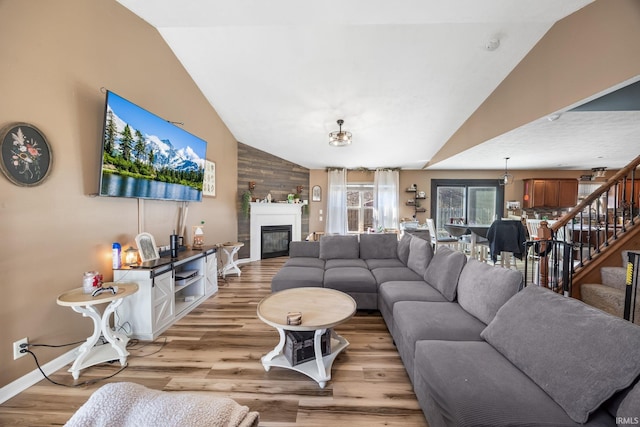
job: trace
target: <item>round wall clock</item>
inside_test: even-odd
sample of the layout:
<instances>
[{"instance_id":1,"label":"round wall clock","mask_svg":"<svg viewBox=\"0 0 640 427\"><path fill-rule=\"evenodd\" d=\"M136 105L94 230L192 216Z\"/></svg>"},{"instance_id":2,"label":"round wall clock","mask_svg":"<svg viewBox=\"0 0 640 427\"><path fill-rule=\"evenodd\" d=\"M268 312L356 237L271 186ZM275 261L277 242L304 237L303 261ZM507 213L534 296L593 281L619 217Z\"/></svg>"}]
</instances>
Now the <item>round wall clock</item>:
<instances>
[{"instance_id":1,"label":"round wall clock","mask_svg":"<svg viewBox=\"0 0 640 427\"><path fill-rule=\"evenodd\" d=\"M50 172L52 161L52 153L49 145L43 133L34 126L26 123L12 123L2 128L0 132L0 168L6 177L13 183L20 186L36 186L43 182Z\"/></svg>"}]
</instances>

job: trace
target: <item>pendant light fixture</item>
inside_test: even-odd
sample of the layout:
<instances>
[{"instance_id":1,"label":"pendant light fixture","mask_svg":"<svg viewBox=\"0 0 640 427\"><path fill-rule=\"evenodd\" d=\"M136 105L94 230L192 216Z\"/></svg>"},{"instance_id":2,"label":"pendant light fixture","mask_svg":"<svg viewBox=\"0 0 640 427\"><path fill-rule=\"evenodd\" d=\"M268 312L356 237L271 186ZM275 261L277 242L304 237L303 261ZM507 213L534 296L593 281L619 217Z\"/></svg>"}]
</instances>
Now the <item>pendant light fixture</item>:
<instances>
[{"instance_id":1,"label":"pendant light fixture","mask_svg":"<svg viewBox=\"0 0 640 427\"><path fill-rule=\"evenodd\" d=\"M344 120L340 119L336 121L339 126L339 130L329 133L329 144L333 146L339 147L346 146L350 145L352 141L352 135L350 132L342 130L342 125L344 124Z\"/></svg>"},{"instance_id":2,"label":"pendant light fixture","mask_svg":"<svg viewBox=\"0 0 640 427\"><path fill-rule=\"evenodd\" d=\"M500 178L500 185L501 185L505 186L510 184L513 183L513 175L509 174L508 171L507 163L510 158L511 157L505 157L505 169L504 173Z\"/></svg>"}]
</instances>

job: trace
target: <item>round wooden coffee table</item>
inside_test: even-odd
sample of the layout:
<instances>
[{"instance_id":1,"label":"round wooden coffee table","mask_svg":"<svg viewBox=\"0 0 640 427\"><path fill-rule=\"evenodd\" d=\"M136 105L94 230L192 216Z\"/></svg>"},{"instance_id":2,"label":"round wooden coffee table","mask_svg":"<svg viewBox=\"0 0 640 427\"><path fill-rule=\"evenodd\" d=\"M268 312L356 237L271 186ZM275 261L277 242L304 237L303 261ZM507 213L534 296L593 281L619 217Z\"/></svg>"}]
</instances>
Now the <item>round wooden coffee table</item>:
<instances>
[{"instance_id":1,"label":"round wooden coffee table","mask_svg":"<svg viewBox=\"0 0 640 427\"><path fill-rule=\"evenodd\" d=\"M336 356L349 345L348 341L334 332L332 328L350 319L356 313L356 304L352 297L342 292L333 289L308 287L284 290L267 296L258 304L257 315L262 321L278 330L280 341L272 351L262 357L261 361L267 372L273 366L287 368L300 372L314 379L322 389L331 378L331 368ZM314 331L314 349L315 359L310 360L293 366L283 353L287 331ZM331 332L331 352L323 357L321 346L321 338L328 328ZM302 321L300 325L287 325L287 315L292 312L302 312Z\"/></svg>"}]
</instances>

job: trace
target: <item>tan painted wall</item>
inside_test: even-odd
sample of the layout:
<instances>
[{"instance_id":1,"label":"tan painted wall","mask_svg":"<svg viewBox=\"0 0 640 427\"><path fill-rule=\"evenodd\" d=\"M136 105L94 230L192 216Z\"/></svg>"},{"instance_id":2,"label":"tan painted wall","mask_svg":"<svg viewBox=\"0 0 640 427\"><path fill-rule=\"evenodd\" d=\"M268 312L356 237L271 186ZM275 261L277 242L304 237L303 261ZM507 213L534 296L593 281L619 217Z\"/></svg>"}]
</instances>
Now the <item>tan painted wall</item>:
<instances>
[{"instance_id":1,"label":"tan painted wall","mask_svg":"<svg viewBox=\"0 0 640 427\"><path fill-rule=\"evenodd\" d=\"M138 229L138 202L134 199L100 198L89 196L97 191L100 142L105 95L100 90L101 86L110 89L164 118L184 122L186 130L208 141L207 158L217 163L217 197L190 204L188 222L190 226L205 221L207 243L235 240L236 236L236 141L155 29L112 0L89 1L83 0L32 1L4 0L0 2L0 126L19 121L33 124L46 135L53 151L54 162L51 174L42 185L30 188L16 186L0 175L0 263L2 296L0 302L0 387L37 368L30 356L13 361L12 342L25 336L35 343L61 344L86 338L92 330L91 321L56 303L57 294L81 285L82 272L96 269L110 279L110 243L132 244ZM144 230L154 234L159 245L168 244L168 237L177 222L178 202L141 201ZM44 364L71 348L54 350L36 348L39 361Z\"/></svg>"},{"instance_id":2,"label":"tan painted wall","mask_svg":"<svg viewBox=\"0 0 640 427\"><path fill-rule=\"evenodd\" d=\"M309 232L324 231L326 222L326 206L328 190L327 183L327 174L325 170L313 169L309 171L309 191L311 192L314 186L317 185L321 188L321 202L315 202L309 197Z\"/></svg>"}]
</instances>

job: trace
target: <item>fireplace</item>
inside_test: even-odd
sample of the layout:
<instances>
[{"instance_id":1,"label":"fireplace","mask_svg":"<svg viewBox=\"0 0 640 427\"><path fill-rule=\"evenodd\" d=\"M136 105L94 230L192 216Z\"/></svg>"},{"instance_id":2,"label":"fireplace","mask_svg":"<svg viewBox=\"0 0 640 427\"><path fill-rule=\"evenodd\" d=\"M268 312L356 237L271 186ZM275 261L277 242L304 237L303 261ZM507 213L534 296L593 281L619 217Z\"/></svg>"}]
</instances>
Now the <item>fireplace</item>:
<instances>
[{"instance_id":1,"label":"fireplace","mask_svg":"<svg viewBox=\"0 0 640 427\"><path fill-rule=\"evenodd\" d=\"M275 226L261 226L261 259L271 258L289 255L289 244L291 240L292 229L291 225L277 225Z\"/></svg>"},{"instance_id":2,"label":"fireplace","mask_svg":"<svg viewBox=\"0 0 640 427\"><path fill-rule=\"evenodd\" d=\"M271 226L290 226L291 230L290 241L301 241L301 216L302 204L276 203L262 203L252 202L250 205L250 261L257 261L262 259L262 227Z\"/></svg>"}]
</instances>

